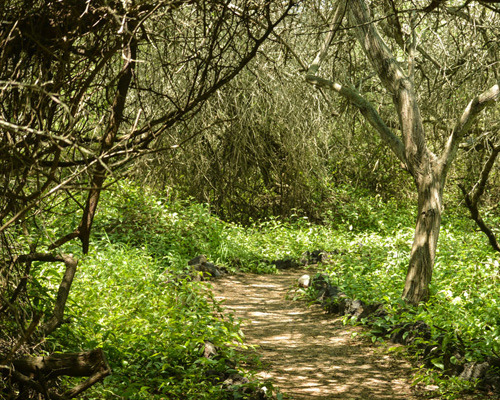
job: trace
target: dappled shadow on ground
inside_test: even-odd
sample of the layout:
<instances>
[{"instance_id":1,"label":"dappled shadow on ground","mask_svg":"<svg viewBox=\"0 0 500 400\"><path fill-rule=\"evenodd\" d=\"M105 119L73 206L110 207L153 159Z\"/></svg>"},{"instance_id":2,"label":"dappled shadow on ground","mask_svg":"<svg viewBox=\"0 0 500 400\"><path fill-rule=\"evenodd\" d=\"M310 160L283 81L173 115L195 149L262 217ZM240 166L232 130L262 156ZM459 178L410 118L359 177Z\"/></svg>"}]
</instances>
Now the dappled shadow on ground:
<instances>
[{"instance_id":1,"label":"dappled shadow on ground","mask_svg":"<svg viewBox=\"0 0 500 400\"><path fill-rule=\"evenodd\" d=\"M270 379L286 395L294 399L365 399L369 400L386 399L416 399L411 392L408 380L410 366L403 361L391 358L362 340L353 338L352 334L360 329L359 327L343 326L341 319L327 314L317 306L308 307L305 303L290 300L287 295L297 280L305 271L285 271L278 275L264 275L242 274L223 278L214 283L214 294L218 300L224 300L224 308L244 320L243 329L246 344L258 346L257 351L262 357L263 370L259 375L264 379Z\"/></svg>"}]
</instances>

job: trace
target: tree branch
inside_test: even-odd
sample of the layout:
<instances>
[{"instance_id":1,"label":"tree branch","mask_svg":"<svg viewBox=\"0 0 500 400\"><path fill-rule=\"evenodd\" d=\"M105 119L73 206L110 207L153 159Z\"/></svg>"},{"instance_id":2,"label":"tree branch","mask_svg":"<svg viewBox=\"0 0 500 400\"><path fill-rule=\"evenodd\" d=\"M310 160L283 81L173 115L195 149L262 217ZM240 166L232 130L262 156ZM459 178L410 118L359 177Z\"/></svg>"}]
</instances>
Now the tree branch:
<instances>
[{"instance_id":1,"label":"tree branch","mask_svg":"<svg viewBox=\"0 0 500 400\"><path fill-rule=\"evenodd\" d=\"M317 87L320 87L335 91L352 103L361 113L391 149L402 163L406 164L406 158L403 143L386 124L372 104L362 96L359 93L354 87L350 86L342 85L338 83L334 83L326 79L315 76L316 77L309 76L307 82Z\"/></svg>"},{"instance_id":2,"label":"tree branch","mask_svg":"<svg viewBox=\"0 0 500 400\"><path fill-rule=\"evenodd\" d=\"M500 144L499 146L493 147L490 155L481 172L480 179L476 188L473 195L472 200L473 204L477 205L480 198L483 195L489 175L498 155L500 152Z\"/></svg>"},{"instance_id":3,"label":"tree branch","mask_svg":"<svg viewBox=\"0 0 500 400\"><path fill-rule=\"evenodd\" d=\"M111 369L101 348L86 352L76 353L55 354L47 356L21 358L13 361L11 365L4 364L0 366L0 372L10 375L19 382L33 389L39 393L44 394L48 399L55 400L67 400L73 398L104 378L111 374ZM49 392L43 383L46 380L55 378L62 375L76 377L89 377L89 378L60 395L52 391ZM31 379L34 375L38 379Z\"/></svg>"},{"instance_id":4,"label":"tree branch","mask_svg":"<svg viewBox=\"0 0 500 400\"><path fill-rule=\"evenodd\" d=\"M339 28L341 24L345 14L348 1L339 1L335 12L333 16L329 31L321 48L316 57L309 67L306 73L306 81L309 81L309 79L314 79L319 69L322 62L326 56L332 41Z\"/></svg>"},{"instance_id":5,"label":"tree branch","mask_svg":"<svg viewBox=\"0 0 500 400\"><path fill-rule=\"evenodd\" d=\"M288 4L283 12L274 22L269 21L264 32L260 38L254 38L254 43L251 49L227 75L221 77L208 88L190 101L181 108L175 110L148 122L147 126L135 132L135 136L139 137L143 136L136 145L142 148L144 148L164 131L172 126L184 117L184 116L198 107L202 104L221 88L229 82L243 70L246 66L256 55L260 47L268 38L288 14L292 7L296 5L296 0L288 0ZM159 126L161 127L156 131L151 133L152 128ZM234 6L228 6L228 8L234 9Z\"/></svg>"},{"instance_id":6,"label":"tree branch","mask_svg":"<svg viewBox=\"0 0 500 400\"><path fill-rule=\"evenodd\" d=\"M446 146L441 158L441 161L445 170L449 169L452 162L456 155L460 142L464 136L469 130L479 114L483 109L494 104L500 96L500 92L499 83L497 83L478 96L471 100L460 117L448 139Z\"/></svg>"},{"instance_id":7,"label":"tree branch","mask_svg":"<svg viewBox=\"0 0 500 400\"><path fill-rule=\"evenodd\" d=\"M342 85L316 75L332 41L335 34L343 19L348 3L347 1L340 1L333 17L329 32L322 47L318 53L315 59L309 67L306 76L306 81L310 84L316 87L323 88L335 91L351 102L362 114L366 118L370 125L376 129L380 136L388 145L402 163L407 164L403 143L400 139L387 125L380 116L372 104L363 97L354 87L350 86Z\"/></svg>"},{"instance_id":8,"label":"tree branch","mask_svg":"<svg viewBox=\"0 0 500 400\"><path fill-rule=\"evenodd\" d=\"M465 204L469 211L473 220L474 220L481 230L487 236L490 243L494 250L500 252L500 246L493 231L486 225L479 212L478 204L481 197L484 192L489 175L498 155L500 152L500 146L493 147L493 148L491 153L481 172L479 181L472 193L472 196L467 192L464 186L460 184L458 185L464 196Z\"/></svg>"},{"instance_id":9,"label":"tree branch","mask_svg":"<svg viewBox=\"0 0 500 400\"><path fill-rule=\"evenodd\" d=\"M48 253L32 253L19 256L17 261L24 262L40 261L47 262L63 262L66 266L66 270L60 284L53 312L51 318L41 326L40 330L46 336L52 332L62 323L63 319L65 306L76 271L78 261L71 255L56 255Z\"/></svg>"},{"instance_id":10,"label":"tree branch","mask_svg":"<svg viewBox=\"0 0 500 400\"><path fill-rule=\"evenodd\" d=\"M500 245L497 240L495 234L491 230L486 224L480 215L477 205L473 203L473 201L470 196L467 192L463 185L459 184L458 186L461 190L464 196L465 203L471 215L471 217L476 223L480 229L487 237L490 243L494 250L500 252Z\"/></svg>"}]
</instances>

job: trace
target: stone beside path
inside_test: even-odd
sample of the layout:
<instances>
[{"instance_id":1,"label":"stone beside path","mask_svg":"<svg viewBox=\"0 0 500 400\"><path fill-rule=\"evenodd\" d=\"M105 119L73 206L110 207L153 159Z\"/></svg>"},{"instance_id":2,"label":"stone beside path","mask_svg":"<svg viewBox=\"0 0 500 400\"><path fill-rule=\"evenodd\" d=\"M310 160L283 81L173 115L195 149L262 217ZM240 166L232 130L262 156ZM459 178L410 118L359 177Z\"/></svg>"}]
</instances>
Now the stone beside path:
<instances>
[{"instance_id":1,"label":"stone beside path","mask_svg":"<svg viewBox=\"0 0 500 400\"><path fill-rule=\"evenodd\" d=\"M411 367L406 361L389 356L376 346L353 336L353 332L360 332L362 328L343 325L341 318L326 314L319 306L308 307L304 302L294 301L288 298L299 277L308 272L303 270L286 270L274 275L241 274L223 277L213 282L213 292L217 300L224 300L224 308L242 320L246 344L256 346L258 352L262 357L263 371L258 374L263 379L270 379L281 391L286 399L342 399L346 400L357 399L373 400L384 399L417 400L411 389L409 381Z\"/></svg>"}]
</instances>

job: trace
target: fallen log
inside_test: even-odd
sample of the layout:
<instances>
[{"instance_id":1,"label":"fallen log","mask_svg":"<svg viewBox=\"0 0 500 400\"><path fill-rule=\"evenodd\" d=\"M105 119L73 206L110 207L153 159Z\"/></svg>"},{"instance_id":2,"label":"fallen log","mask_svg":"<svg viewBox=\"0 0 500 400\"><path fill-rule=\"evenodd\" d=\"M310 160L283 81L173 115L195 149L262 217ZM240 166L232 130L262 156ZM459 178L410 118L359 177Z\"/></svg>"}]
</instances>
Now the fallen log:
<instances>
[{"instance_id":1,"label":"fallen log","mask_svg":"<svg viewBox=\"0 0 500 400\"><path fill-rule=\"evenodd\" d=\"M104 378L111 374L111 369L104 354L103 350L99 348L91 351L78 353L53 354L48 356L28 357L13 360L9 366L5 365L0 366L1 372L9 375L21 385L27 386L51 399L58 400L64 400L73 398ZM62 375L74 377L89 377L88 379L65 392L61 395L52 391L48 392L45 385L47 381Z\"/></svg>"},{"instance_id":2,"label":"fallen log","mask_svg":"<svg viewBox=\"0 0 500 400\"><path fill-rule=\"evenodd\" d=\"M104 370L109 370L109 366L101 348L86 352L76 353L53 354L48 356L33 357L29 357L13 360L12 363L16 371L28 376L33 375L42 375L47 379L51 379L62 375L76 377L81 377L90 376L97 372Z\"/></svg>"}]
</instances>

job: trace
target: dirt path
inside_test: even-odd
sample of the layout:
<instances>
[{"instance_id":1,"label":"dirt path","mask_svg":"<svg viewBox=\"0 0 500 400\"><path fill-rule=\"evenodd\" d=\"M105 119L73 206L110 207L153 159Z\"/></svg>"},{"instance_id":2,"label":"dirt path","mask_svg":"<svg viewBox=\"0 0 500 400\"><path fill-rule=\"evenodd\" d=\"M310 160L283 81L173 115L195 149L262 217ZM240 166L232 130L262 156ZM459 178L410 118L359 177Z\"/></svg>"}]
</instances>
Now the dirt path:
<instances>
[{"instance_id":1,"label":"dirt path","mask_svg":"<svg viewBox=\"0 0 500 400\"><path fill-rule=\"evenodd\" d=\"M307 307L304 303L287 299L288 294L297 280L305 271L285 271L278 275L263 275L243 274L225 277L214 282L214 294L217 299L226 301L224 307L243 320L243 330L247 344L259 346L258 351L262 356L265 370L259 374L262 378L271 379L287 398L296 399L363 399L367 400L390 399L416 399L412 393L408 381L410 366L404 361L391 358L362 340L351 337L352 333L361 330L357 327L343 326L341 319L325 313L317 306Z\"/></svg>"}]
</instances>

